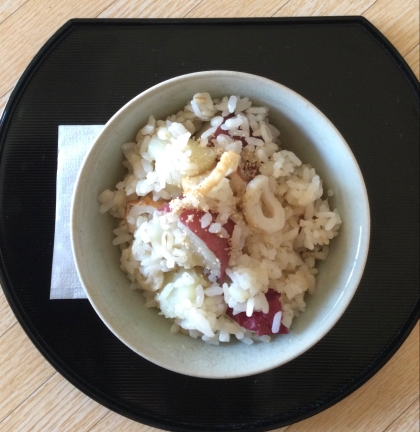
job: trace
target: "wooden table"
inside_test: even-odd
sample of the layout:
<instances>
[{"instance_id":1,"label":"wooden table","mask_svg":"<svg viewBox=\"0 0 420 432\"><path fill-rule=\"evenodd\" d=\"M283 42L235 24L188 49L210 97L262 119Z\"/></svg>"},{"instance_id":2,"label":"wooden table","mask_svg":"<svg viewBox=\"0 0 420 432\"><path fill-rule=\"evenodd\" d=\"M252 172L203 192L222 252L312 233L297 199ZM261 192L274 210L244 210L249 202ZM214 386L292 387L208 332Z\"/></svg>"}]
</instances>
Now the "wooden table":
<instances>
[{"instance_id":1,"label":"wooden table","mask_svg":"<svg viewBox=\"0 0 420 432\"><path fill-rule=\"evenodd\" d=\"M415 0L252 0L16 0L0 0L0 113L4 107L14 85L32 58L51 35L70 18L81 17L121 18L194 17L246 17L344 15L362 15L371 21L395 46L419 78L419 2ZM59 375L41 355L26 336L9 307L2 291L0 291L0 432L43 431L107 432L151 431L156 429L136 423L110 411L84 395ZM419 431L419 323L392 359L367 383L343 401L316 416L278 431L298 432L311 431L331 431L408 432Z\"/></svg>"}]
</instances>

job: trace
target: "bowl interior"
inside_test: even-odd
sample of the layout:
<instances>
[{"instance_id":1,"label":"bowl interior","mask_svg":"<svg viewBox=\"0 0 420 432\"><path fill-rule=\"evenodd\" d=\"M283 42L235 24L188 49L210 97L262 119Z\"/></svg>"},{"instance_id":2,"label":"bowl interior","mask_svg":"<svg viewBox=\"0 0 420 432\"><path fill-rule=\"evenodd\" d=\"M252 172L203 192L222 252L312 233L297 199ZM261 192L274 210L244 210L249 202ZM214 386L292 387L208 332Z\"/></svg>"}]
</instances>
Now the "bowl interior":
<instances>
[{"instance_id":1,"label":"bowl interior","mask_svg":"<svg viewBox=\"0 0 420 432\"><path fill-rule=\"evenodd\" d=\"M352 298L364 268L369 243L369 211L365 187L355 159L341 136L328 120L310 103L289 89L266 79L242 73L216 71L179 77L156 86L140 95L122 108L107 124L89 153L80 172L73 200L72 215L72 245L78 272L91 303L110 330L134 351L147 359L168 369L184 374L209 378L230 378L258 373L283 364L304 352L325 335L339 318ZM119 267L120 250L112 244L116 220L109 216L99 214L97 196L106 188L113 188L123 175L121 144L133 140L139 128L146 123L149 115L153 114L158 120L182 109L195 93L207 91L214 97L235 94L249 97L254 103L270 107L270 122L280 129L283 148L293 150L301 160L314 166L324 183L324 192L330 188L335 192L329 204L338 208L343 221L339 236L334 239L327 262L321 263L317 283L318 289L314 296L306 295L307 311L295 320L289 335L277 337L270 343L259 343L249 346L239 342L213 346L180 334L170 334L171 321L159 315L156 310L145 308L140 292L129 290L129 281Z\"/></svg>"}]
</instances>

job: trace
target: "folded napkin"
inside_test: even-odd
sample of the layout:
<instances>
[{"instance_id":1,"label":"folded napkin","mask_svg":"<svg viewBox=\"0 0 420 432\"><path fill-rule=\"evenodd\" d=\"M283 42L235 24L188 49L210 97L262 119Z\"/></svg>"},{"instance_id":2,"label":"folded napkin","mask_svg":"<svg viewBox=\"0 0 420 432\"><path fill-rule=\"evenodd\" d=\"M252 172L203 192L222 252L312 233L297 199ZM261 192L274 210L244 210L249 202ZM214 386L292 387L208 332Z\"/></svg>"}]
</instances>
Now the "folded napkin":
<instances>
[{"instance_id":1,"label":"folded napkin","mask_svg":"<svg viewBox=\"0 0 420 432\"><path fill-rule=\"evenodd\" d=\"M70 210L73 191L78 173L85 156L104 125L90 125L86 126L76 125L63 125L59 127L58 140L58 155L56 197L56 211L54 245L50 295L50 299L69 299L86 298L86 294L80 283L73 259L70 237Z\"/></svg>"}]
</instances>

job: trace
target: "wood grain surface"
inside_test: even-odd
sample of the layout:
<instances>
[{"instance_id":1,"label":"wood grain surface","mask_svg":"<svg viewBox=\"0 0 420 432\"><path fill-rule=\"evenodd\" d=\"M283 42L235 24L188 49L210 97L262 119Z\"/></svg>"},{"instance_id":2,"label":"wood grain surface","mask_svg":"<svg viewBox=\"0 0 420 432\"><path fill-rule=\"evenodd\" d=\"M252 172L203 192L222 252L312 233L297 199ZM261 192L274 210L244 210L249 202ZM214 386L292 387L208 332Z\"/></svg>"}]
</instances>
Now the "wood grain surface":
<instances>
[{"instance_id":1,"label":"wood grain surface","mask_svg":"<svg viewBox=\"0 0 420 432\"><path fill-rule=\"evenodd\" d=\"M2 111L13 87L29 62L50 36L69 19L79 17L125 18L188 17L230 17L362 15L372 22L394 45L419 78L419 0L411 0L182 0L0 0L0 112ZM101 406L76 389L51 367L28 339L11 311L2 291L0 289L0 432L30 431L125 432L152 432L156 429L131 421ZM291 432L345 432L349 431L390 432L419 432L419 323L392 359L369 381L343 401L317 415L299 423L276 430Z\"/></svg>"}]
</instances>

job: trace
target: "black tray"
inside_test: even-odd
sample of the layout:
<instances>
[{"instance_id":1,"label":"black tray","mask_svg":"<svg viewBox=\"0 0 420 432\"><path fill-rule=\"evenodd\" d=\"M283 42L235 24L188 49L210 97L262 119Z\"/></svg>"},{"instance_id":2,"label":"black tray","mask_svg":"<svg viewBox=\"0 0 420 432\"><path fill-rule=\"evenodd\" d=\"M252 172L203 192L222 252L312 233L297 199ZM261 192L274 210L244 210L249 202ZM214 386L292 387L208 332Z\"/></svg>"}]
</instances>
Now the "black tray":
<instances>
[{"instance_id":1,"label":"black tray","mask_svg":"<svg viewBox=\"0 0 420 432\"><path fill-rule=\"evenodd\" d=\"M103 405L134 420L160 428L179 431L269 430L298 421L322 411L348 395L376 373L397 350L418 320L419 306L418 275L418 180L419 102L418 82L405 62L388 41L365 19L358 17L349 18L189 20L71 20L52 37L31 63L16 86L4 111L0 133L0 218L1 282L10 305L29 337L50 363L75 386ZM49 300L54 231L58 124L103 124L126 102L150 86L177 75L211 69L236 70L264 76L292 88L313 103L330 118L347 140L359 163L366 182L371 205L372 225L370 253L361 284L349 308L337 325L315 346L305 354L282 367L256 376L220 381L188 377L165 370L141 358L116 339L97 316L87 300Z\"/></svg>"}]
</instances>

